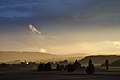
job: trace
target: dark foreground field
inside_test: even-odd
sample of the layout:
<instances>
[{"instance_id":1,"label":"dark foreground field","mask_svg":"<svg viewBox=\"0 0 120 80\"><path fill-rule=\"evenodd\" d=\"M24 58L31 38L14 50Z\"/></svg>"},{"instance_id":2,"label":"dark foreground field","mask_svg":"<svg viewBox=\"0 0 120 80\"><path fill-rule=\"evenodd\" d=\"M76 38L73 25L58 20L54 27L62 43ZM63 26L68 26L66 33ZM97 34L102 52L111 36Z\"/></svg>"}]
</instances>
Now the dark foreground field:
<instances>
[{"instance_id":1,"label":"dark foreground field","mask_svg":"<svg viewBox=\"0 0 120 80\"><path fill-rule=\"evenodd\" d=\"M20 71L22 72L17 71L15 72L1 72L0 75L0 80L120 80L120 72L97 72L93 75L88 75L85 73L84 72L82 73L77 72L76 74L76 72L72 73L62 72L43 72L29 71Z\"/></svg>"}]
</instances>

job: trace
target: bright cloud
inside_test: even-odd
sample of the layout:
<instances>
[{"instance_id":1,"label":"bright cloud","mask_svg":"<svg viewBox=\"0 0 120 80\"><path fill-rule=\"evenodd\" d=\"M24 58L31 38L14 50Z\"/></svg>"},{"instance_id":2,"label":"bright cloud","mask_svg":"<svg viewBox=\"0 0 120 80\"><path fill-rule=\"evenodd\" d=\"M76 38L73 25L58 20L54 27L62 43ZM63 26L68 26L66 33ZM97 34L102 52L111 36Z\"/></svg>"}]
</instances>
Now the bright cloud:
<instances>
[{"instance_id":1,"label":"bright cloud","mask_svg":"<svg viewBox=\"0 0 120 80\"><path fill-rule=\"evenodd\" d=\"M35 33L41 34L41 32L37 30L34 26L30 24L29 27L32 32Z\"/></svg>"},{"instance_id":2,"label":"bright cloud","mask_svg":"<svg viewBox=\"0 0 120 80\"><path fill-rule=\"evenodd\" d=\"M40 52L45 53L47 52L47 50L42 48L41 47Z\"/></svg>"}]
</instances>

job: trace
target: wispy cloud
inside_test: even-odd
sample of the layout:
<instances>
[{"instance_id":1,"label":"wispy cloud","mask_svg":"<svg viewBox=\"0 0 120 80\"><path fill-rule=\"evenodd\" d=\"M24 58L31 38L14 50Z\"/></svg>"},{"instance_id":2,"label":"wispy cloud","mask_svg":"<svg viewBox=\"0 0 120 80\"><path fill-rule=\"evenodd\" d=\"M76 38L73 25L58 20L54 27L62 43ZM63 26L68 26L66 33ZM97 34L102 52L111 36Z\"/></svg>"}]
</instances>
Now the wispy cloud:
<instances>
[{"instance_id":1,"label":"wispy cloud","mask_svg":"<svg viewBox=\"0 0 120 80\"><path fill-rule=\"evenodd\" d=\"M34 26L30 24L29 27L32 32L35 33L41 34L41 32L36 29L35 26Z\"/></svg>"}]
</instances>

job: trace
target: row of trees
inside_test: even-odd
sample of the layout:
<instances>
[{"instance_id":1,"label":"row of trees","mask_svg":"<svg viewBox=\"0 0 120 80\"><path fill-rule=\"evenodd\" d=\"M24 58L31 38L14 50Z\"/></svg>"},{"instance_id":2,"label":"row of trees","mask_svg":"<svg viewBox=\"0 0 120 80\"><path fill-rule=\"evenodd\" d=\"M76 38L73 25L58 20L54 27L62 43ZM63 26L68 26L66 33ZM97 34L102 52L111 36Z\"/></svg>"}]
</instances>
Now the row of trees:
<instances>
[{"instance_id":1,"label":"row of trees","mask_svg":"<svg viewBox=\"0 0 120 80\"><path fill-rule=\"evenodd\" d=\"M38 69L36 69L40 72L41 71L53 71L51 70L60 71L66 71L71 72L77 70L82 69L81 64L76 60L74 63L74 64L60 65L61 64L57 63L56 69L52 69L51 67L52 67L50 62L45 64L43 63L39 64Z\"/></svg>"},{"instance_id":2,"label":"row of trees","mask_svg":"<svg viewBox=\"0 0 120 80\"><path fill-rule=\"evenodd\" d=\"M81 65L77 60L72 64L68 64L64 66L65 65L59 65L58 63L55 70L58 71L66 71L70 73L76 71L82 71L83 70L87 72L87 74L93 74L95 71L94 63L93 65L91 58L88 63L88 64L87 68L81 66ZM52 71L53 69L51 67L51 63L47 63L45 64L41 63L41 65L40 63L37 70L40 72L43 71Z\"/></svg>"},{"instance_id":3,"label":"row of trees","mask_svg":"<svg viewBox=\"0 0 120 80\"><path fill-rule=\"evenodd\" d=\"M54 71L52 70L57 71L66 71L72 73L70 72L77 71L85 71L89 74L93 74L95 71L94 63L93 65L91 58L88 63L88 66L86 68L82 66L81 65L77 60L73 63L68 63L68 61L67 60L59 62L60 63L56 63L54 64L56 65L54 69L53 70L53 65L54 63L49 63L43 64L45 63L37 64L35 62L31 62L25 63L27 62L21 62L21 64L3 64L5 63L1 64L0 65L0 71L4 71L8 70L6 71L11 70L15 70L21 68L34 68L38 67L38 69L36 69L40 72L41 71ZM104 64L105 67L106 65L106 70L110 69L109 68L109 62L107 59ZM112 64L118 64L120 61L117 61Z\"/></svg>"},{"instance_id":4,"label":"row of trees","mask_svg":"<svg viewBox=\"0 0 120 80\"><path fill-rule=\"evenodd\" d=\"M24 68L22 69L27 68L35 68L39 65L37 63L33 62L26 62L28 63L24 62L22 62L18 64L10 64L4 63L0 64L0 71L10 71L17 70L21 68Z\"/></svg>"}]
</instances>

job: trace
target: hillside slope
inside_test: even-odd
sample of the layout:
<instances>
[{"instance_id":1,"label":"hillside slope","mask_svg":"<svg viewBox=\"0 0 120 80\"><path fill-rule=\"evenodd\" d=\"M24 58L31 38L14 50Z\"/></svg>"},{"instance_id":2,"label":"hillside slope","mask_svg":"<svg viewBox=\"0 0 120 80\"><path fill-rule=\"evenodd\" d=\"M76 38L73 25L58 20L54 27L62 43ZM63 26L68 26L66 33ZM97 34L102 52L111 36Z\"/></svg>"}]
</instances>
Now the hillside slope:
<instances>
[{"instance_id":1,"label":"hillside slope","mask_svg":"<svg viewBox=\"0 0 120 80\"><path fill-rule=\"evenodd\" d=\"M48 61L56 57L56 55L46 53L36 52L23 52L9 51L0 51L0 62L6 62L18 60L22 60L33 61Z\"/></svg>"},{"instance_id":2,"label":"hillside slope","mask_svg":"<svg viewBox=\"0 0 120 80\"><path fill-rule=\"evenodd\" d=\"M104 63L107 58L109 61L109 63L113 62L120 59L120 56L114 55L98 55L94 56L87 56L84 58L78 61L83 65L87 65L90 58L91 60L92 58L93 63L96 65L100 65Z\"/></svg>"}]
</instances>

